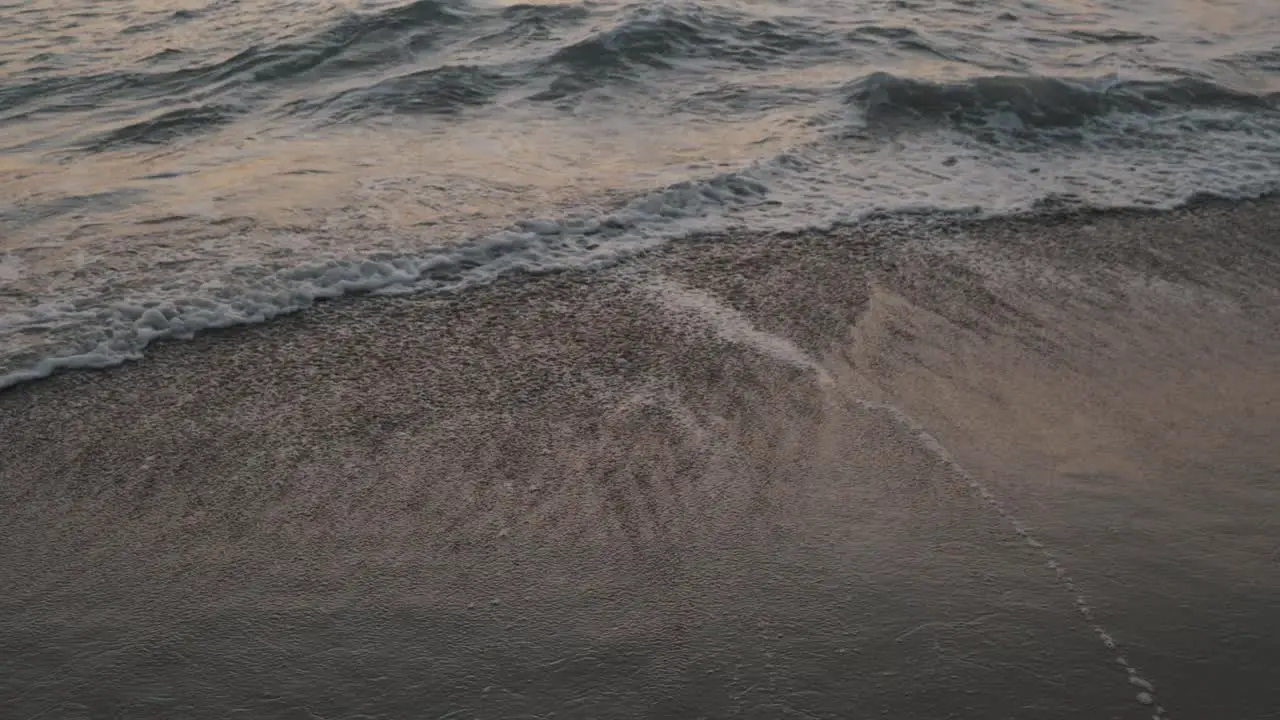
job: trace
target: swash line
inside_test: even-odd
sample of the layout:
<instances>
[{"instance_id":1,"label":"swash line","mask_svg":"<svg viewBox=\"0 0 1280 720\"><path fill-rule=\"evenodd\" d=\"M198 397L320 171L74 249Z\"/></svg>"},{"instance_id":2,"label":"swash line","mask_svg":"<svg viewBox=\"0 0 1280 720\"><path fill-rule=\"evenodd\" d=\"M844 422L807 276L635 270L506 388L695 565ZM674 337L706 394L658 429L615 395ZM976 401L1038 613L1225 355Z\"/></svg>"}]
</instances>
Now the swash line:
<instances>
[{"instance_id":1,"label":"swash line","mask_svg":"<svg viewBox=\"0 0 1280 720\"><path fill-rule=\"evenodd\" d=\"M1156 700L1154 685L1123 654L1113 636L1098 620L1084 593L1054 553L990 491L988 487L965 469L923 425L895 405L846 396L854 404L866 410L882 412L913 435L928 450L951 469L994 512L1013 529L1025 545L1040 554L1046 567L1053 571L1060 586L1072 597L1075 607L1108 652L1115 653L1114 661L1126 674L1129 684L1137 689L1135 698L1141 705L1152 709L1152 720L1169 720L1168 712ZM807 353L787 339L758 329L750 320L709 293L677 283L666 277L650 283L649 288L670 311L682 316L696 318L710 327L724 340L748 347L784 363L813 372L820 387L827 389L835 387L833 376Z\"/></svg>"}]
</instances>

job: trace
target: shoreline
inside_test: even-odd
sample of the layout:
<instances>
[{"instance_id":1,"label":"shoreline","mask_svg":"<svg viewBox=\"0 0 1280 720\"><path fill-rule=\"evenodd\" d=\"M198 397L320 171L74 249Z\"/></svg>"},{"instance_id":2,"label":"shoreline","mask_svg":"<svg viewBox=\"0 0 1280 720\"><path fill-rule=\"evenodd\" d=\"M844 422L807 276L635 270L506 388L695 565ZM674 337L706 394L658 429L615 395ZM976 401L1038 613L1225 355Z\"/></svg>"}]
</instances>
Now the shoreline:
<instances>
[{"instance_id":1,"label":"shoreline","mask_svg":"<svg viewBox=\"0 0 1280 720\"><path fill-rule=\"evenodd\" d=\"M818 230L775 231L766 236L784 240L808 235L895 234L909 235L913 232L963 232L979 230L986 226L1018 225L1027 223L1051 226L1112 218L1127 219L1157 218L1169 214L1207 212L1280 202L1280 191L1270 191L1256 197L1226 198L1211 195L1193 196L1175 208L1152 208L1130 207L1110 208L1076 207L1048 201L1034 208L1001 215L986 215L979 211L928 212L907 210L871 213L856 221ZM317 297L302 307L283 311L263 321L243 322L199 330L191 337L181 338L162 335L133 350L141 356L106 361L90 358L84 354L43 357L34 364L13 365L0 375L0 395L17 386L42 381L66 372L93 372L142 361L161 344L187 344L202 336L211 336L259 325L272 325L331 303L364 302L384 297L369 291L357 291ZM709 232L700 232L670 240L661 246L621 257L605 268L569 268L534 271L518 269L502 274L483 284L466 286L456 291L424 291L408 293L412 297L447 298L506 283L536 282L543 277L587 275L612 272L616 267L645 262L646 257L666 253L671 246L725 240L750 230L738 229Z\"/></svg>"}]
</instances>

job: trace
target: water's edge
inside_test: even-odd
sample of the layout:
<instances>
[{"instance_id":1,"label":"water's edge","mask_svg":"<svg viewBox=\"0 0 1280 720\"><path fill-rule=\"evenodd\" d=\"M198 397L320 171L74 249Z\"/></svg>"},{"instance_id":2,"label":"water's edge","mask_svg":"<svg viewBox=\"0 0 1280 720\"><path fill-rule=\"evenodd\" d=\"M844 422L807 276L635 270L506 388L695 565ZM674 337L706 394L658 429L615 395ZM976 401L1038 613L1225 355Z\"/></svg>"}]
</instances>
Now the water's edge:
<instances>
[{"instance_id":1,"label":"water's edge","mask_svg":"<svg viewBox=\"0 0 1280 720\"><path fill-rule=\"evenodd\" d=\"M642 244L588 263L519 263L479 241L462 244L453 250L460 258L443 261L438 254L415 268L392 264L389 271L370 276L338 277L337 281L308 292L294 293L287 301L262 304L245 313L209 318L207 322L173 322L161 312L139 314L135 322L144 330L129 338L130 345L112 348L101 345L89 351L47 357L0 375L0 394L21 385L48 379L67 371L101 370L144 359L147 349L156 343L185 342L198 336L230 334L249 327L292 316L324 303L361 302L384 296L416 295L445 298L503 282L525 282L546 275L580 275L589 280L601 271L638 260L652 252L683 243L704 242L753 232L777 240L819 233L842 235L853 233L900 239L914 232L943 233L969 231L1006 223L1032 223L1050 225L1087 222L1107 218L1141 218L1280 201L1280 190L1273 189L1251 197L1222 197L1201 193L1172 208L1126 207L1079 207L1048 201L1030 209L998 214L977 211L925 211L901 210L869 213L858 220L796 230L753 231L749 228L698 230Z\"/></svg>"}]
</instances>

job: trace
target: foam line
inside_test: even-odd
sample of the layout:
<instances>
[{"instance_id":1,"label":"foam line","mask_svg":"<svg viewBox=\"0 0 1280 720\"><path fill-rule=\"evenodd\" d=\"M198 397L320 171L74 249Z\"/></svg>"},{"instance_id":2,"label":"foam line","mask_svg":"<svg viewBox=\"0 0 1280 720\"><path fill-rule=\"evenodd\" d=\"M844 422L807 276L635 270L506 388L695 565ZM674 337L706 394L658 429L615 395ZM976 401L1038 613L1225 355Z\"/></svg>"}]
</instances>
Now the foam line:
<instances>
[{"instance_id":1,"label":"foam line","mask_svg":"<svg viewBox=\"0 0 1280 720\"><path fill-rule=\"evenodd\" d=\"M866 410L887 414L894 422L908 431L931 453L950 468L984 504L1009 525L1026 546L1041 556L1046 567L1054 573L1058 583L1072 599L1076 609L1116 663L1126 674L1129 684L1136 689L1135 700L1152 710L1152 720L1170 720L1167 711L1157 702L1154 684L1125 657L1113 635L1100 623L1086 596L1055 554L1029 528L1010 511L986 485L965 469L923 425L895 405L848 396L849 401ZM829 390L835 386L833 377L810 355L787 339L758 329L748 318L706 292L663 278L652 282L649 286L666 308L681 316L700 320L716 332L719 337L749 348L786 364L813 372L819 386Z\"/></svg>"},{"instance_id":2,"label":"foam line","mask_svg":"<svg viewBox=\"0 0 1280 720\"><path fill-rule=\"evenodd\" d=\"M1115 653L1114 661L1126 674L1130 685L1138 689L1135 698L1141 705L1153 708L1152 720L1168 720L1168 713L1156 700L1154 686L1123 654L1113 636L1098 620L1085 595L1058 558L1030 529L1004 506L988 487L959 464L939 441L912 417L894 405L870 401L856 397L851 399L855 404L866 409L886 413L898 424L913 434L926 449L951 468L986 505L1008 524L1027 546L1040 554L1046 567L1054 572L1060 586L1072 597L1075 607L1108 652Z\"/></svg>"}]
</instances>

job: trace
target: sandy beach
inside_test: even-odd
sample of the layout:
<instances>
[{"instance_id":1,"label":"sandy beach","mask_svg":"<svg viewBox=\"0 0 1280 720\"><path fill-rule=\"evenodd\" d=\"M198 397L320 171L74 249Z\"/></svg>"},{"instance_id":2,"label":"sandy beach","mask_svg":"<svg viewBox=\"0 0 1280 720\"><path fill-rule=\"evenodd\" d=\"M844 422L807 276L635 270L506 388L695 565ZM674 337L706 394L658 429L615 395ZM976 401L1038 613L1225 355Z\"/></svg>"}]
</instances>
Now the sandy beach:
<instances>
[{"instance_id":1,"label":"sandy beach","mask_svg":"<svg viewBox=\"0 0 1280 720\"><path fill-rule=\"evenodd\" d=\"M65 373L0 393L0 715L15 718L722 718L1274 718L1280 695L1280 289L1280 201L1264 200L1157 213L1071 214L998 220L896 221L785 237L735 233L694 238L602 272L515 277L448 297L359 298L327 304L285 319L155 346L144 360L103 371Z\"/></svg>"}]
</instances>

